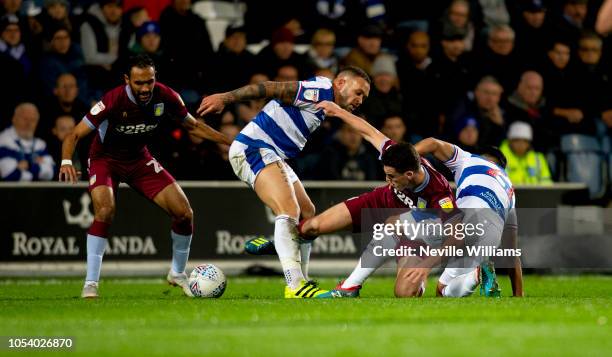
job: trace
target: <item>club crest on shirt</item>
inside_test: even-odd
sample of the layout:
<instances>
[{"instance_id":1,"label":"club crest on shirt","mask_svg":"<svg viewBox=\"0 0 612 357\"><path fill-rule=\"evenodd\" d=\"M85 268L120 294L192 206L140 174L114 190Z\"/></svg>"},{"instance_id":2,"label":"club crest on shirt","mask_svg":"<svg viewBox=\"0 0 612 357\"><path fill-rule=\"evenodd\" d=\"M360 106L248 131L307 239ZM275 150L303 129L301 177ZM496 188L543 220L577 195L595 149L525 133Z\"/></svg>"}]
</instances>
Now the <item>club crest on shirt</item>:
<instances>
[{"instance_id":1,"label":"club crest on shirt","mask_svg":"<svg viewBox=\"0 0 612 357\"><path fill-rule=\"evenodd\" d=\"M154 105L154 116L158 117L162 115L163 115L164 111L164 103L159 103Z\"/></svg>"},{"instance_id":2,"label":"club crest on shirt","mask_svg":"<svg viewBox=\"0 0 612 357\"><path fill-rule=\"evenodd\" d=\"M319 90L317 89L308 89L304 91L304 99L309 100L307 101L317 102L319 98Z\"/></svg>"},{"instance_id":3,"label":"club crest on shirt","mask_svg":"<svg viewBox=\"0 0 612 357\"><path fill-rule=\"evenodd\" d=\"M90 114L95 116L101 113L105 108L105 106L102 101L98 101L92 108L91 107Z\"/></svg>"},{"instance_id":4,"label":"club crest on shirt","mask_svg":"<svg viewBox=\"0 0 612 357\"><path fill-rule=\"evenodd\" d=\"M420 197L419 196L417 203L417 208L421 208L419 209L426 208L427 206L427 202L424 198Z\"/></svg>"}]
</instances>

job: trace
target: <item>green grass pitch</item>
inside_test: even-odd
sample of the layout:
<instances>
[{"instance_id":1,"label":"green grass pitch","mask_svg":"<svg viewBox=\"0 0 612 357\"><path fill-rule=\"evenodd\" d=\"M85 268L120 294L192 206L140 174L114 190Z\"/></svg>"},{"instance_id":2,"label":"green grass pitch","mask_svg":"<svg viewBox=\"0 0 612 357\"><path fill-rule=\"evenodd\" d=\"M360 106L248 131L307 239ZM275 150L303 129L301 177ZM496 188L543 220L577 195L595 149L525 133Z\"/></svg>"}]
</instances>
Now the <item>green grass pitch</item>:
<instances>
[{"instance_id":1,"label":"green grass pitch","mask_svg":"<svg viewBox=\"0 0 612 357\"><path fill-rule=\"evenodd\" d=\"M489 299L478 296L460 299L434 298L434 280L430 280L425 298L416 299L397 299L392 296L393 278L373 277L363 290L361 299L329 300L281 300L283 284L280 278L231 278L224 296L219 299L190 299L182 296L179 288L170 288L160 279L123 280L109 279L101 281L101 299L86 301L78 298L82 282L74 279L44 280L0 280L0 336L70 336L75 338L73 351L10 351L4 346L0 348L0 355L137 356L170 356L174 355L217 356L251 355L258 356L381 356L432 355L454 356L501 355L523 356L568 355L593 356L610 355L612 348L612 276L583 276L547 277L527 276L525 280L526 298ZM500 277L502 294L508 295L510 288L506 277ZM323 288L335 285L332 279L322 279Z\"/></svg>"}]
</instances>

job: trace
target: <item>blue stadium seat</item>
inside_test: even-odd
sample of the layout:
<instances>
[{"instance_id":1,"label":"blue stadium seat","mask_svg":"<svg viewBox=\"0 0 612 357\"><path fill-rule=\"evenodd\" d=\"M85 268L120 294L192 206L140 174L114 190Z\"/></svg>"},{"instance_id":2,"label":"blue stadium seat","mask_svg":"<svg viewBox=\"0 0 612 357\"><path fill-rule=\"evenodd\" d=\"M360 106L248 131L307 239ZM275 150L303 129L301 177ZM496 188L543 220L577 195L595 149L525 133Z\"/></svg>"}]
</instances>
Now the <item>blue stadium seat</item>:
<instances>
[{"instance_id":1,"label":"blue stadium seat","mask_svg":"<svg viewBox=\"0 0 612 357\"><path fill-rule=\"evenodd\" d=\"M603 160L601 152L601 146L597 138L589 136L577 134L564 135L561 139L561 149L566 157L566 177L568 182L580 182L585 183L588 187L591 199L601 198L606 190Z\"/></svg>"}]
</instances>

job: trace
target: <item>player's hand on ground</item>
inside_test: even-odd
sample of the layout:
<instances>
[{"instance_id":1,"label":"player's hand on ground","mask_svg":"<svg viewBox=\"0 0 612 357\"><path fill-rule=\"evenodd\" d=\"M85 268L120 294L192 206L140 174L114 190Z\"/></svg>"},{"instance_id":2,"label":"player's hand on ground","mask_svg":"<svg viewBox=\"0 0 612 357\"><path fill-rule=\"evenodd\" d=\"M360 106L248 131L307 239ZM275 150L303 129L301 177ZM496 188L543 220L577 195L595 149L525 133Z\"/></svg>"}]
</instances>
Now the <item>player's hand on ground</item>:
<instances>
[{"instance_id":1,"label":"player's hand on ground","mask_svg":"<svg viewBox=\"0 0 612 357\"><path fill-rule=\"evenodd\" d=\"M318 103L316 107L317 109L322 110L323 110L326 116L337 116L341 114L344 110L339 106L335 103L330 101L323 101L319 103Z\"/></svg>"},{"instance_id":2,"label":"player's hand on ground","mask_svg":"<svg viewBox=\"0 0 612 357\"><path fill-rule=\"evenodd\" d=\"M202 99L201 103L197 111L199 116L204 116L211 113L217 114L221 112L225 107L224 94L213 94Z\"/></svg>"},{"instance_id":3,"label":"player's hand on ground","mask_svg":"<svg viewBox=\"0 0 612 357\"><path fill-rule=\"evenodd\" d=\"M60 167L59 176L59 181L61 182L65 182L76 183L81 173L76 171L73 165L64 165Z\"/></svg>"}]
</instances>

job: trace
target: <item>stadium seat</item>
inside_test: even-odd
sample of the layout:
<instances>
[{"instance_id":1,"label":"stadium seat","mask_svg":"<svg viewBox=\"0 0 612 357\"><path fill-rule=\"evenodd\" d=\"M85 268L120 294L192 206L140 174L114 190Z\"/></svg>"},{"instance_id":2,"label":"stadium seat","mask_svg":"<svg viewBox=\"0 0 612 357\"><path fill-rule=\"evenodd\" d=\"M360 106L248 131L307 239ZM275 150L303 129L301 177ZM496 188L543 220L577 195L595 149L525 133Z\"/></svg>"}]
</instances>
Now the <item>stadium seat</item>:
<instances>
[{"instance_id":1,"label":"stadium seat","mask_svg":"<svg viewBox=\"0 0 612 357\"><path fill-rule=\"evenodd\" d=\"M566 177L568 182L580 182L585 183L588 187L591 199L601 198L606 191L605 182L605 176L603 168L604 164L602 157L600 144L595 137L577 134L564 135L561 139L561 149L566 157Z\"/></svg>"},{"instance_id":2,"label":"stadium seat","mask_svg":"<svg viewBox=\"0 0 612 357\"><path fill-rule=\"evenodd\" d=\"M246 4L239 2L213 1L198 1L193 6L193 11L206 20L207 28L209 32L214 49L216 50L225 37L225 30L229 24L236 25L243 24L244 20L244 14L246 11Z\"/></svg>"}]
</instances>

